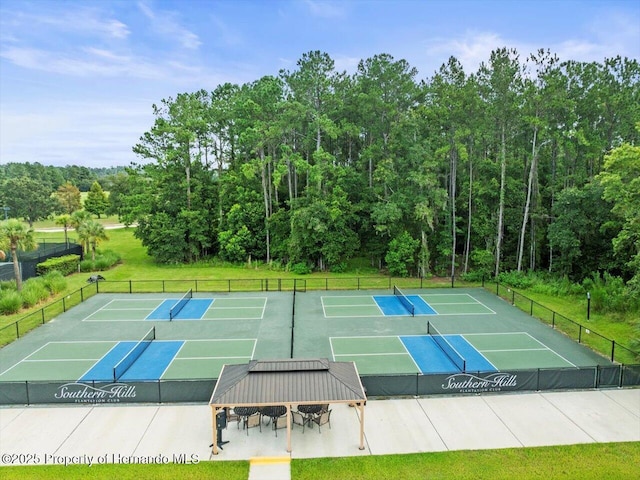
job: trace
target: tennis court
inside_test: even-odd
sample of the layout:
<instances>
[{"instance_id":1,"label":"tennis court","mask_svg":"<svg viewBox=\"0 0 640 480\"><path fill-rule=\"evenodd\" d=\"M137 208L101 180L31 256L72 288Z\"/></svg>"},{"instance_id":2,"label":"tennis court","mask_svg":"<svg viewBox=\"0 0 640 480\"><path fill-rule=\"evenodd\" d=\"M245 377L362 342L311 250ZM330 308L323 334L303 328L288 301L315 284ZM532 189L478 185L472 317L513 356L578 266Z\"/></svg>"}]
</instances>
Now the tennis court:
<instances>
[{"instance_id":1,"label":"tennis court","mask_svg":"<svg viewBox=\"0 0 640 480\"><path fill-rule=\"evenodd\" d=\"M252 358L255 348L256 339L228 340L158 340L147 338L139 342L127 341L90 341L50 342L0 374L0 381L17 381L27 379L35 381L59 380L89 382L169 380L181 379L210 378L213 372L219 372L223 364L246 363Z\"/></svg>"},{"instance_id":2,"label":"tennis court","mask_svg":"<svg viewBox=\"0 0 640 480\"><path fill-rule=\"evenodd\" d=\"M443 335L439 334L403 336L388 336L334 337L330 339L334 358L339 361L355 361L361 374L398 373L418 373L423 374L469 372L494 372L509 369L550 368L571 368L576 366L526 332L514 332L510 333L493 333L458 335Z\"/></svg>"},{"instance_id":3,"label":"tennis court","mask_svg":"<svg viewBox=\"0 0 640 480\"><path fill-rule=\"evenodd\" d=\"M306 358L329 358L336 361L354 361L361 375L445 375L483 372L488 375L511 370L536 369L578 369L612 364L606 359L536 320L482 288L470 289L451 289L344 291L198 293L174 294L98 294L0 350L0 385L19 382L135 382L216 379L224 364L246 363L253 359Z\"/></svg>"},{"instance_id":4,"label":"tennis court","mask_svg":"<svg viewBox=\"0 0 640 480\"><path fill-rule=\"evenodd\" d=\"M471 295L467 294L419 294L405 295L396 289L397 294L385 295L375 294L371 295L327 296L322 296L322 304L325 317L360 317L383 316L416 316L439 315L462 315L495 314L495 312Z\"/></svg>"},{"instance_id":5,"label":"tennis court","mask_svg":"<svg viewBox=\"0 0 640 480\"><path fill-rule=\"evenodd\" d=\"M142 320L165 321L200 320L259 319L263 317L267 301L267 297L243 298L195 298L189 297L188 301L182 298L155 299L117 298L112 300L82 320L85 321L131 321Z\"/></svg>"}]
</instances>

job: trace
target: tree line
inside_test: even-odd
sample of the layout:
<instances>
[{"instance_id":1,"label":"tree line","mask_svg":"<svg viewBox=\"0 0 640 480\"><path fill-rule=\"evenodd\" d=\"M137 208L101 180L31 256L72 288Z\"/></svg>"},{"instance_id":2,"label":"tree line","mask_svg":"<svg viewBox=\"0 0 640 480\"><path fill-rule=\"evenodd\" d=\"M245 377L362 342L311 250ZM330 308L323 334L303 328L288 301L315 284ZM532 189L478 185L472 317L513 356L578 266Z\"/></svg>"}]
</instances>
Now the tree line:
<instances>
[{"instance_id":1,"label":"tree line","mask_svg":"<svg viewBox=\"0 0 640 480\"><path fill-rule=\"evenodd\" d=\"M640 266L639 194L640 74L638 60L617 57L598 62L561 61L551 51L541 50L522 58L514 48L495 49L475 72L467 72L454 56L429 78L419 79L417 69L384 53L360 61L354 74L337 71L330 55L319 51L304 53L294 68L241 85L226 83L211 91L181 92L152 106L155 122L133 148L140 160L115 177L109 189L110 206L127 224L137 223L136 235L158 262L194 262L213 256L232 262L263 261L300 271L343 271L352 258L366 256L374 266L387 268L393 275L495 275L507 271L544 271L579 281L597 271L617 275L638 286Z\"/></svg>"}]
</instances>

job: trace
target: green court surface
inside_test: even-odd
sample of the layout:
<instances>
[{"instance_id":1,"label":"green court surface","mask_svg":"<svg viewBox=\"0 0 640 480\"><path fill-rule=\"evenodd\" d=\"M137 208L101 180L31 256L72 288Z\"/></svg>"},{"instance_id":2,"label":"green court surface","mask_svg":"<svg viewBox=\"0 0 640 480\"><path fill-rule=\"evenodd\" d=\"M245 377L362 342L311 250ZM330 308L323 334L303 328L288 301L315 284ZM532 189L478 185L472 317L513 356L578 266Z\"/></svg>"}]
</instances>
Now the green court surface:
<instances>
[{"instance_id":1,"label":"green court surface","mask_svg":"<svg viewBox=\"0 0 640 480\"><path fill-rule=\"evenodd\" d=\"M0 349L0 381L78 381L103 364L108 375L110 356L121 350L118 359L128 357L151 327L155 327L155 339L130 368L157 349L158 361L149 359L156 369L150 380L217 379L223 364L247 363L250 359L327 358L338 361L354 361L360 374L400 374L429 373L432 361L443 361L451 358L446 348L427 355L421 346L441 337L457 352L461 348L468 365L473 365L471 357L477 358L484 371L500 371L508 369L571 368L610 364L607 360L534 319L484 289L415 289L403 293L426 304L428 314L410 315L389 290L369 291L246 292L222 294L194 293L193 298L173 320L169 321L168 311L180 300L180 294L98 294L16 341ZM442 337L427 335L427 321L437 327ZM399 309L389 315L389 305Z\"/></svg>"}]
</instances>

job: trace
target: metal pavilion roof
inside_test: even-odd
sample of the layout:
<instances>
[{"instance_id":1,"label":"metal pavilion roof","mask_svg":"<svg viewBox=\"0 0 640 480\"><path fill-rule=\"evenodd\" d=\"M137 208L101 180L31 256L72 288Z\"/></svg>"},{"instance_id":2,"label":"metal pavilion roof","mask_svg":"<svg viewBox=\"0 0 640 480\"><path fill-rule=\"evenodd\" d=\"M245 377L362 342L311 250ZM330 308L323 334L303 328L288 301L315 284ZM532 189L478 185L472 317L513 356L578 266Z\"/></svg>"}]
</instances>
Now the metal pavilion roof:
<instances>
[{"instance_id":1,"label":"metal pavilion roof","mask_svg":"<svg viewBox=\"0 0 640 480\"><path fill-rule=\"evenodd\" d=\"M216 416L224 408L240 406L253 406L282 405L286 407L288 418L293 406L303 404L348 403L358 406L360 410L360 448L363 448L364 422L364 406L366 402L366 395L354 362L334 362L327 359L284 359L282 360L254 360L246 364L232 365L225 365L220 374L210 400L213 417L213 453L217 454ZM287 422L287 451L291 451L290 440L290 422Z\"/></svg>"},{"instance_id":2,"label":"metal pavilion roof","mask_svg":"<svg viewBox=\"0 0 640 480\"><path fill-rule=\"evenodd\" d=\"M211 397L210 404L218 406L229 406L294 404L315 403L357 403L367 399L354 362L333 362L326 359L286 359L284 360L255 360L245 364L224 366Z\"/></svg>"}]
</instances>

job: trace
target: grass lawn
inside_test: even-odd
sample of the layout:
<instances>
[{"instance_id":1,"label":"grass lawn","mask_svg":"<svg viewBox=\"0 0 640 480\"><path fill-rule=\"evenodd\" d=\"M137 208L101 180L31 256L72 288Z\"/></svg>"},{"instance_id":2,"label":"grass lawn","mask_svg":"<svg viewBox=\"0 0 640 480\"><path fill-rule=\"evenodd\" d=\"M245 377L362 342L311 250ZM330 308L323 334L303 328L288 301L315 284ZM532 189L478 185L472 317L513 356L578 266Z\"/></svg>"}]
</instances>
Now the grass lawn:
<instances>
[{"instance_id":1,"label":"grass lawn","mask_svg":"<svg viewBox=\"0 0 640 480\"><path fill-rule=\"evenodd\" d=\"M586 480L607 479L615 480L636 478L640 467L640 442L591 444L531 448L423 453L419 454L305 459L294 459L291 463L291 480L367 480L371 479L432 480L464 480L489 479L493 480L574 479ZM0 467L4 480L51 479L81 480L102 479L133 479L236 480L247 480L249 472L249 463L245 461L221 461L217 462L202 462L196 465L125 465L71 466L42 466Z\"/></svg>"},{"instance_id":2,"label":"grass lawn","mask_svg":"<svg viewBox=\"0 0 640 480\"><path fill-rule=\"evenodd\" d=\"M319 480L323 479L358 480L372 479L437 480L516 479L520 480L539 479L549 480L554 479L636 479L640 468L640 442L593 444L551 447L425 453L419 454L296 460L292 461L292 480Z\"/></svg>"}]
</instances>

